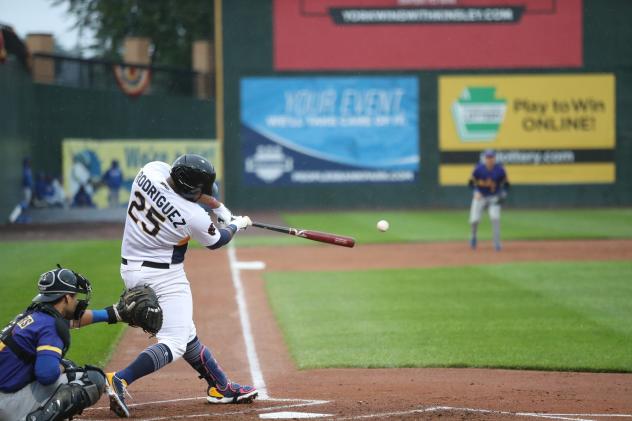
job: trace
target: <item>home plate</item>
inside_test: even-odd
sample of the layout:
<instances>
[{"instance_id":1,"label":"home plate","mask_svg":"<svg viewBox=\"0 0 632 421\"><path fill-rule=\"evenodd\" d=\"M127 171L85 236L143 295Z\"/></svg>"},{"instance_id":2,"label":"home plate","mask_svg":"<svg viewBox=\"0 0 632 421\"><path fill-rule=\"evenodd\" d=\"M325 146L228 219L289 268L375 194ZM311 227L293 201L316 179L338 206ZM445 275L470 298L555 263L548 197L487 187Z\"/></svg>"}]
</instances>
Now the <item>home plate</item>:
<instances>
[{"instance_id":1,"label":"home plate","mask_svg":"<svg viewBox=\"0 0 632 421\"><path fill-rule=\"evenodd\" d=\"M289 419L308 418L312 418L329 417L333 414L312 413L298 412L285 412L276 412L272 413L260 414L259 417L263 419Z\"/></svg>"}]
</instances>

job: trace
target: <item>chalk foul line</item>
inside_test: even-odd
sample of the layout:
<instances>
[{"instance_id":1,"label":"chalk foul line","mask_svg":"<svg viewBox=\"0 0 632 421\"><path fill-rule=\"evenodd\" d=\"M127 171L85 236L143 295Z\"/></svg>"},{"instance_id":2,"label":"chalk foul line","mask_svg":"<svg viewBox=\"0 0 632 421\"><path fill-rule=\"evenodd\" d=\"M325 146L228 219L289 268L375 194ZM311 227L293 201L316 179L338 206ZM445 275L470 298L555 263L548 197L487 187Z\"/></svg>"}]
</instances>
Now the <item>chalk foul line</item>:
<instances>
[{"instance_id":1,"label":"chalk foul line","mask_svg":"<svg viewBox=\"0 0 632 421\"><path fill-rule=\"evenodd\" d=\"M241 278L239 266L236 256L235 248L233 244L229 242L228 249L228 256L231 273L232 282L235 289L238 309L247 356L254 387L258 390L259 397L265 399L269 397L257 353L251 326L249 313L245 297L245 294Z\"/></svg>"}]
</instances>

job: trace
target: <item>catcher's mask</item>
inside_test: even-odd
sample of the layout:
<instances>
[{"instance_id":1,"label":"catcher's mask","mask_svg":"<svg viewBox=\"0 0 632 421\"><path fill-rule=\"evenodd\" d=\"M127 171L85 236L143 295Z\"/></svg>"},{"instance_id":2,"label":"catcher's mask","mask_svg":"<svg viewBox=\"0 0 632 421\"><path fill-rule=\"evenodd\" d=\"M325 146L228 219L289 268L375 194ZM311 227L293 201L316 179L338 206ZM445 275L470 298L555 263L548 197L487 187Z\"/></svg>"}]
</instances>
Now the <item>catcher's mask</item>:
<instances>
[{"instance_id":1,"label":"catcher's mask","mask_svg":"<svg viewBox=\"0 0 632 421\"><path fill-rule=\"evenodd\" d=\"M88 279L76 272L66 268L57 265L57 269L50 270L42 274L39 279L38 284L39 294L33 298L32 302L39 303L50 303L55 301L67 294L81 294L82 298L77 300L77 305L73 317L76 320L80 319L87 308L91 297L91 285Z\"/></svg>"}]
</instances>

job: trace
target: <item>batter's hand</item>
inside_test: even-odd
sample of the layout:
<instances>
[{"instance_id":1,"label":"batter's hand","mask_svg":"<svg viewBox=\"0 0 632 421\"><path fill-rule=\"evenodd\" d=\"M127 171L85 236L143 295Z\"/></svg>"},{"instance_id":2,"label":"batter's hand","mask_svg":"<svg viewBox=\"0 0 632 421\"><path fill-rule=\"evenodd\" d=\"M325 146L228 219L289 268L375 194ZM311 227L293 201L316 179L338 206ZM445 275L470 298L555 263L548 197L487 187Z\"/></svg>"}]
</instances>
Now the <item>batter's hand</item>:
<instances>
[{"instance_id":1,"label":"batter's hand","mask_svg":"<svg viewBox=\"0 0 632 421\"><path fill-rule=\"evenodd\" d=\"M233 217L232 212L223 204L222 204L217 208L212 209L216 216L219 224L224 226L229 224L230 222L231 224L231 220Z\"/></svg>"},{"instance_id":2,"label":"batter's hand","mask_svg":"<svg viewBox=\"0 0 632 421\"><path fill-rule=\"evenodd\" d=\"M235 225L238 229L239 230L244 230L248 227L252 225L252 223L251 219L247 216L235 216L230 223L231 225Z\"/></svg>"}]
</instances>

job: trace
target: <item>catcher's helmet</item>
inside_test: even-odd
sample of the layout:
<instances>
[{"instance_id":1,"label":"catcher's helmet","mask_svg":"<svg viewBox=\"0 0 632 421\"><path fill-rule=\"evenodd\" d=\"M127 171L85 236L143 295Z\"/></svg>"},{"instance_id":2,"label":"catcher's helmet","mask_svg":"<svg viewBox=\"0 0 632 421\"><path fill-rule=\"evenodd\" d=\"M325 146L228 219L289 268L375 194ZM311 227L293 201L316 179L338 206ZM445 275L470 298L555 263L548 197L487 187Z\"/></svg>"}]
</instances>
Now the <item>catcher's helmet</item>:
<instances>
[{"instance_id":1,"label":"catcher's helmet","mask_svg":"<svg viewBox=\"0 0 632 421\"><path fill-rule=\"evenodd\" d=\"M177 193L184 198L190 201L196 201L201 194L213 195L213 185L216 177L216 173L212 164L207 160L201 156L193 154L186 154L177 158L173 164L170 173L172 179Z\"/></svg>"},{"instance_id":2,"label":"catcher's helmet","mask_svg":"<svg viewBox=\"0 0 632 421\"><path fill-rule=\"evenodd\" d=\"M41 275L38 282L38 286L39 294L32 299L33 303L50 303L57 300L67 294L84 294L85 298L77 301L79 302L75 311L75 319L79 319L89 304L92 289L89 280L82 275L69 269L57 265L57 268L46 272Z\"/></svg>"},{"instance_id":3,"label":"catcher's helmet","mask_svg":"<svg viewBox=\"0 0 632 421\"><path fill-rule=\"evenodd\" d=\"M58 268L45 272L40 276L38 284L39 294L33 298L32 302L51 302L56 300L67 294L74 294L78 293L89 294L91 291L91 284L85 277L69 269L58 266Z\"/></svg>"}]
</instances>

